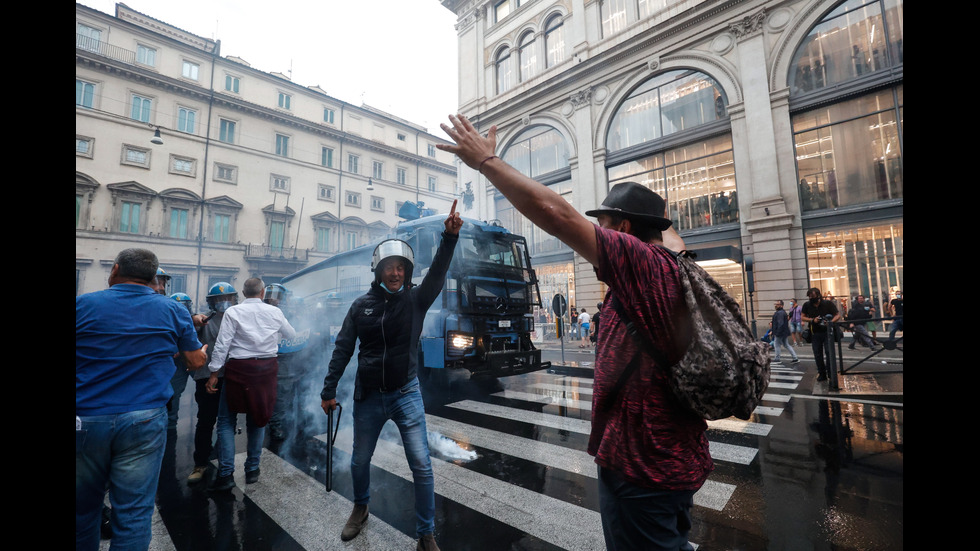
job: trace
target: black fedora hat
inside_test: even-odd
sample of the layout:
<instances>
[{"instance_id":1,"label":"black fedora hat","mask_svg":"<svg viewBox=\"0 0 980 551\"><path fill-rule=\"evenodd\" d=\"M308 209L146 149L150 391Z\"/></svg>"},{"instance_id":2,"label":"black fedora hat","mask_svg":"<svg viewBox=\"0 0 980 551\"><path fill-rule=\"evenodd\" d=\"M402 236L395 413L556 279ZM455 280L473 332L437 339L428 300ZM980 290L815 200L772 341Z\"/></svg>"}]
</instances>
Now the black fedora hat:
<instances>
[{"instance_id":1,"label":"black fedora hat","mask_svg":"<svg viewBox=\"0 0 980 551\"><path fill-rule=\"evenodd\" d=\"M666 202L661 196L648 188L635 182L623 182L614 185L598 209L585 212L586 216L597 216L602 213L617 216L621 216L636 221L647 222L662 231L670 227L673 222L662 216L666 208Z\"/></svg>"}]
</instances>

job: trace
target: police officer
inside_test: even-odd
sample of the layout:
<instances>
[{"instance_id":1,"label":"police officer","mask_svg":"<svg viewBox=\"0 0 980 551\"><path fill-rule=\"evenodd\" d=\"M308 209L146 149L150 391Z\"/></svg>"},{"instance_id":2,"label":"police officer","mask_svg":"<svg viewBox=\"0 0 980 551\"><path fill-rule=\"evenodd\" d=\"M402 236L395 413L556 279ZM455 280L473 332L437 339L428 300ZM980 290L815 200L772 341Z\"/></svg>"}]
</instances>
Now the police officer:
<instances>
[{"instance_id":1,"label":"police officer","mask_svg":"<svg viewBox=\"0 0 980 551\"><path fill-rule=\"evenodd\" d=\"M164 271L163 269L158 267L156 277L151 282L149 286L159 294L167 294L167 289L171 280L171 276Z\"/></svg>"},{"instance_id":2,"label":"police officer","mask_svg":"<svg viewBox=\"0 0 980 551\"><path fill-rule=\"evenodd\" d=\"M218 414L219 393L208 393L205 386L211 374L206 368L192 373L195 383L195 400L198 406L197 423L195 428L193 456L195 467L188 477L188 483L193 484L202 480L210 463L213 446L213 436ZM208 343L208 363L211 358L211 351L218 335L224 312L230 307L238 303L238 292L229 282L218 282L211 286L206 298L210 313L205 323L198 329L199 341ZM219 370L218 389L223 380L223 370Z\"/></svg>"}]
</instances>

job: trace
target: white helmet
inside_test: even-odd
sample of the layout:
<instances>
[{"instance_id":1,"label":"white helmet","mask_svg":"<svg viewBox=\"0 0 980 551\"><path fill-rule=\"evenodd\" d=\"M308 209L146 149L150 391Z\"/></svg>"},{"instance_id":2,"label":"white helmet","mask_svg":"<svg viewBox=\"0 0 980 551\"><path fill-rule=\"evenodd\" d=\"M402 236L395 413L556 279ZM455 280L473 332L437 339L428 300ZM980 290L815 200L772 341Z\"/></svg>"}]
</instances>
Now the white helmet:
<instances>
[{"instance_id":1,"label":"white helmet","mask_svg":"<svg viewBox=\"0 0 980 551\"><path fill-rule=\"evenodd\" d=\"M406 282L411 282L414 265L414 254L413 250L409 244L403 241L395 239L389 239L379 244L374 250L371 269L376 275L376 280L381 276L376 272L381 262L389 258L400 258L406 262L406 274L405 278Z\"/></svg>"}]
</instances>

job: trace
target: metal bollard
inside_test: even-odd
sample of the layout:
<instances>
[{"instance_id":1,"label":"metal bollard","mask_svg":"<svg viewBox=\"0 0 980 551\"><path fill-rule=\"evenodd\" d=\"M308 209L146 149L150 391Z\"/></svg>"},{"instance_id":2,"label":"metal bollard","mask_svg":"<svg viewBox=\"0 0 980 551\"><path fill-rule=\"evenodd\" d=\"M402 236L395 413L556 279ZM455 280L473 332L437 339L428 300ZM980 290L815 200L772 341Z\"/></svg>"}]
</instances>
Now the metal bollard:
<instances>
[{"instance_id":1,"label":"metal bollard","mask_svg":"<svg viewBox=\"0 0 980 551\"><path fill-rule=\"evenodd\" d=\"M826 328L827 326L825 348L824 353L827 364L826 366L828 379L828 387L832 390L839 390L838 374L837 367L837 354L835 354L835 347L836 341L835 337L837 328L836 324L830 321L833 316L827 315Z\"/></svg>"}]
</instances>

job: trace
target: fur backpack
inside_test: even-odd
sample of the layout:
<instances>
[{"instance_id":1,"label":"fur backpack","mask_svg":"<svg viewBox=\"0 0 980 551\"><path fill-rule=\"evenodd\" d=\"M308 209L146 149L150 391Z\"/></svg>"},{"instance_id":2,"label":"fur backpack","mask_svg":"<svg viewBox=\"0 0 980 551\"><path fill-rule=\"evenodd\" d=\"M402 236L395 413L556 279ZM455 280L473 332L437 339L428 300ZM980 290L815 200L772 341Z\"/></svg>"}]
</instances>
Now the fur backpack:
<instances>
[{"instance_id":1,"label":"fur backpack","mask_svg":"<svg viewBox=\"0 0 980 551\"><path fill-rule=\"evenodd\" d=\"M684 297L692 318L692 337L690 345L679 362L671 366L669 379L672 392L682 404L705 419L714 420L734 416L740 419L748 419L760 401L769 384L770 372L769 346L754 337L735 300L693 260L695 255L687 250L676 253L665 248L675 257ZM632 335L641 340L646 349L660 365L667 365L663 354L637 332L618 300L614 299L613 304ZM623 383L638 361L634 358L617 384Z\"/></svg>"}]
</instances>

